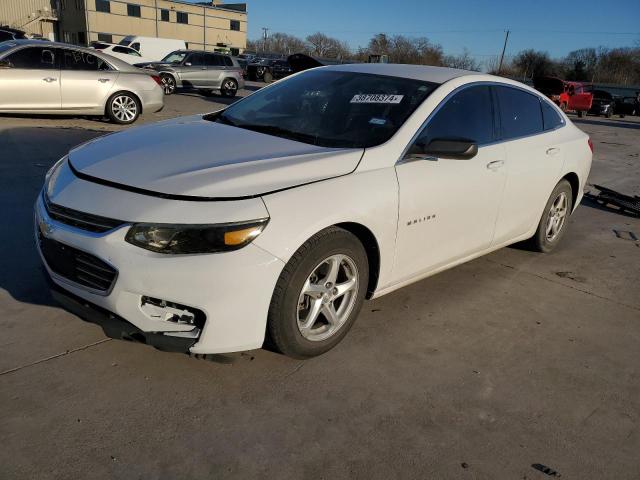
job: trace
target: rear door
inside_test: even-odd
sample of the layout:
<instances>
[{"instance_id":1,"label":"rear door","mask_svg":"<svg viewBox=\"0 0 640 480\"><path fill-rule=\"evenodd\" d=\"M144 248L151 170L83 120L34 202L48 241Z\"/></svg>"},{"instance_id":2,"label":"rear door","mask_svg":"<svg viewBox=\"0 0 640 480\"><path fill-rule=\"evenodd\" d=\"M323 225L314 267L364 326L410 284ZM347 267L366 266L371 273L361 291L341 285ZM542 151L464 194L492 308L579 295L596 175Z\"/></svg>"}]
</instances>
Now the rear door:
<instances>
[{"instance_id":1,"label":"rear door","mask_svg":"<svg viewBox=\"0 0 640 480\"><path fill-rule=\"evenodd\" d=\"M97 110L103 109L107 98L120 74L99 57L83 51L71 49L62 49L61 92L62 109Z\"/></svg>"},{"instance_id":2,"label":"rear door","mask_svg":"<svg viewBox=\"0 0 640 480\"><path fill-rule=\"evenodd\" d=\"M500 119L500 135L506 151L506 162L507 178L495 231L494 244L502 244L526 233L538 224L543 209L554 187L563 163L562 129L564 122L553 106L534 94L515 87L505 86L494 86Z\"/></svg>"},{"instance_id":3,"label":"rear door","mask_svg":"<svg viewBox=\"0 0 640 480\"><path fill-rule=\"evenodd\" d=\"M182 85L185 87L195 87L206 86L206 80L208 72L207 66L205 64L205 58L204 53L190 53L185 59L179 69L179 74L182 81Z\"/></svg>"},{"instance_id":4,"label":"rear door","mask_svg":"<svg viewBox=\"0 0 640 480\"><path fill-rule=\"evenodd\" d=\"M224 62L224 57L220 55L214 54L206 54L207 73L207 77L208 85L214 88L220 88L221 85L224 78L227 67Z\"/></svg>"},{"instance_id":5,"label":"rear door","mask_svg":"<svg viewBox=\"0 0 640 480\"><path fill-rule=\"evenodd\" d=\"M24 110L59 110L61 102L59 61L59 52L56 48L46 47L27 47L16 51L3 58L7 63L7 67L0 67L0 110L11 110L15 111Z\"/></svg>"}]
</instances>

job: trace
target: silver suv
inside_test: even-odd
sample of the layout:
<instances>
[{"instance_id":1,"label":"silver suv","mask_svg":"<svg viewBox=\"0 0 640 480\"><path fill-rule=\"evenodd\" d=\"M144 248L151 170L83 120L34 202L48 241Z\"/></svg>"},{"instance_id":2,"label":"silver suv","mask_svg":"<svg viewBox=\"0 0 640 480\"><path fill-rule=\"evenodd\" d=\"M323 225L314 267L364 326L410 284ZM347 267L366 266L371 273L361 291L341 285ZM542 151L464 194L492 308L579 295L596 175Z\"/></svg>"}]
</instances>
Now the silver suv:
<instances>
[{"instance_id":1,"label":"silver suv","mask_svg":"<svg viewBox=\"0 0 640 480\"><path fill-rule=\"evenodd\" d=\"M187 50L178 50L169 54L159 62L135 64L139 67L154 69L159 72L165 94L169 95L174 93L177 88L192 88L198 90L205 95L209 95L215 92L227 97L234 97L239 89L244 87L244 81L241 67L235 59L230 56L211 52Z\"/></svg>"}]
</instances>

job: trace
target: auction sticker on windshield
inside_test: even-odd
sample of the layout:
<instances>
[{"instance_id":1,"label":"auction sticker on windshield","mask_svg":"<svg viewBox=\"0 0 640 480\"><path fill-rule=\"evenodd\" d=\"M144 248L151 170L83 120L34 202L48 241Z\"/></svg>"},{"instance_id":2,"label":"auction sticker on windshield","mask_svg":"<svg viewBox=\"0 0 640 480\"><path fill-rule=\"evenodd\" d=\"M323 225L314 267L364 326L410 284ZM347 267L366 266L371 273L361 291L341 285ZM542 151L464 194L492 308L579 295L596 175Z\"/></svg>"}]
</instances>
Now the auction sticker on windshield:
<instances>
[{"instance_id":1,"label":"auction sticker on windshield","mask_svg":"<svg viewBox=\"0 0 640 480\"><path fill-rule=\"evenodd\" d=\"M380 104L398 104L403 100L404 95L385 94L357 94L351 99L350 103Z\"/></svg>"}]
</instances>

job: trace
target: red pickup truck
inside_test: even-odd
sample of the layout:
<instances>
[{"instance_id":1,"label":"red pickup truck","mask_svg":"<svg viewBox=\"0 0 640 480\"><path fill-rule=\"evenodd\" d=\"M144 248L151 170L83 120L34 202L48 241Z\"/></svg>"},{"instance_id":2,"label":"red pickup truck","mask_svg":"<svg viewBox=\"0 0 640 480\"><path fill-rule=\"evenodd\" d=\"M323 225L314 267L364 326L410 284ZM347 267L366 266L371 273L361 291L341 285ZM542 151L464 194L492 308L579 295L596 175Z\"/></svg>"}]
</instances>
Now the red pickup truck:
<instances>
[{"instance_id":1,"label":"red pickup truck","mask_svg":"<svg viewBox=\"0 0 640 480\"><path fill-rule=\"evenodd\" d=\"M556 77L541 77L534 80L534 87L553 101L564 111L573 111L577 113L579 117L584 116L592 108L593 96L591 86L578 82L566 81Z\"/></svg>"}]
</instances>

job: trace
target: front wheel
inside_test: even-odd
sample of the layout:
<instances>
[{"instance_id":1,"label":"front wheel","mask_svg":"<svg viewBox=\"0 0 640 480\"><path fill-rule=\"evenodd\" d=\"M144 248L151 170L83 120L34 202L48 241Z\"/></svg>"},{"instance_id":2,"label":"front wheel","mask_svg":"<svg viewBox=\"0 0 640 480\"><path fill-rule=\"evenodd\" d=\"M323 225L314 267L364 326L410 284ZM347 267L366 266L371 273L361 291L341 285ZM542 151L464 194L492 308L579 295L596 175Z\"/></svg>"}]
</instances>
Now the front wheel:
<instances>
[{"instance_id":1,"label":"front wheel","mask_svg":"<svg viewBox=\"0 0 640 480\"><path fill-rule=\"evenodd\" d=\"M341 228L331 227L312 237L299 248L286 265L275 287L268 315L267 333L271 344L284 354L296 358L308 358L325 353L340 342L354 323L361 309L367 289L369 270L367 255L360 241L351 233Z\"/></svg>"},{"instance_id":2,"label":"front wheel","mask_svg":"<svg viewBox=\"0 0 640 480\"><path fill-rule=\"evenodd\" d=\"M140 104L137 98L131 94L126 92L118 92L108 99L106 112L111 121L118 124L130 124L136 121L140 114L141 108Z\"/></svg>"},{"instance_id":3,"label":"front wheel","mask_svg":"<svg viewBox=\"0 0 640 480\"><path fill-rule=\"evenodd\" d=\"M557 185L549 198L535 234L531 240L533 248L539 252L548 253L555 249L563 235L566 229L566 225L573 208L572 191L571 186L567 180L562 180Z\"/></svg>"},{"instance_id":4,"label":"front wheel","mask_svg":"<svg viewBox=\"0 0 640 480\"><path fill-rule=\"evenodd\" d=\"M579 110L578 113L578 117L581 118L585 116L585 111Z\"/></svg>"}]
</instances>

